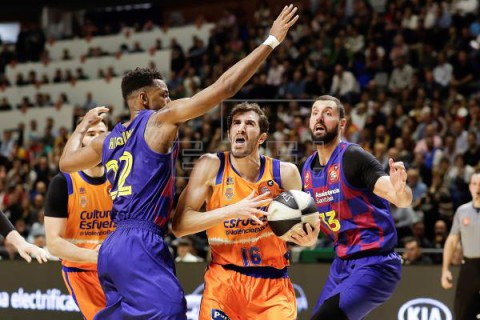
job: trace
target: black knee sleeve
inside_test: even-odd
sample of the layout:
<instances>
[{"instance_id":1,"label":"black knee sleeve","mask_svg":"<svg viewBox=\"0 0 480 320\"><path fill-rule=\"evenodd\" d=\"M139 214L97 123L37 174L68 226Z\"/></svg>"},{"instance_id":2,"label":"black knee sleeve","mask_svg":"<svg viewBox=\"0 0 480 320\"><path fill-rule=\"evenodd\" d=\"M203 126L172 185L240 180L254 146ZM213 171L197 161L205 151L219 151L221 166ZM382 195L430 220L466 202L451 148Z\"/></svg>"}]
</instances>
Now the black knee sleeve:
<instances>
[{"instance_id":1,"label":"black knee sleeve","mask_svg":"<svg viewBox=\"0 0 480 320\"><path fill-rule=\"evenodd\" d=\"M311 320L349 320L344 311L340 308L339 304L340 294L338 294L324 301L324 302L316 313L312 316Z\"/></svg>"}]
</instances>

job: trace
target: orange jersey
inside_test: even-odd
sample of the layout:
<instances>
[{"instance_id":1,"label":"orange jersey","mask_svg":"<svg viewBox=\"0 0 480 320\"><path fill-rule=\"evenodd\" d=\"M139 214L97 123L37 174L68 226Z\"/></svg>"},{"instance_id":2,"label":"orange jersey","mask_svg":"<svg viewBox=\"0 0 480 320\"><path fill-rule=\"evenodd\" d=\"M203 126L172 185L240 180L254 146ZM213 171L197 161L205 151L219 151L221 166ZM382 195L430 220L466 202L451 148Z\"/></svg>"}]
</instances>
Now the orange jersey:
<instances>
[{"instance_id":1,"label":"orange jersey","mask_svg":"<svg viewBox=\"0 0 480 320\"><path fill-rule=\"evenodd\" d=\"M216 226L207 230L207 234L212 253L212 262L224 265L231 264L244 267L267 266L281 269L288 265L286 243L274 235L265 216L260 219L265 223L261 225L250 219L240 218L234 218L227 220ZM236 171L229 160L229 152L217 153L221 163L211 197L207 202L207 210L217 209L237 202L245 198L255 189L255 196L269 191L273 198L282 192L280 177L280 161L272 158L261 156L261 163L259 177L257 182L250 182L242 178Z\"/></svg>"},{"instance_id":2,"label":"orange jersey","mask_svg":"<svg viewBox=\"0 0 480 320\"><path fill-rule=\"evenodd\" d=\"M110 185L107 179L104 183L98 185L87 182L83 172L76 172L69 174L63 173L67 180L68 192L68 214L66 230L63 236L66 240L82 248L93 249L100 245L103 241L114 229L114 223L110 220L110 215L112 208L112 200L109 194ZM73 267L85 270L96 270L96 264L88 263L79 263L63 260L62 264L67 267Z\"/></svg>"}]
</instances>

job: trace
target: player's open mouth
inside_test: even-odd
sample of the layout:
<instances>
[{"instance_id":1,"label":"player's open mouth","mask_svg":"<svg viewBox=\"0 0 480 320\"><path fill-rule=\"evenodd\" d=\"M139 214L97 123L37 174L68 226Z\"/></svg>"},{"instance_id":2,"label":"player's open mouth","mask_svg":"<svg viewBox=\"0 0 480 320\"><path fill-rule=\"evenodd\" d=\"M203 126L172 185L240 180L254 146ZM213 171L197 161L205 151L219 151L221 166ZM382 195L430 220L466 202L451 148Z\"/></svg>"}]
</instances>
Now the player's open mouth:
<instances>
[{"instance_id":1,"label":"player's open mouth","mask_svg":"<svg viewBox=\"0 0 480 320\"><path fill-rule=\"evenodd\" d=\"M316 125L318 126L315 126L315 132L321 133L326 131L324 126L320 125Z\"/></svg>"},{"instance_id":2,"label":"player's open mouth","mask_svg":"<svg viewBox=\"0 0 480 320\"><path fill-rule=\"evenodd\" d=\"M236 138L235 139L235 144L244 144L246 141L247 140L243 137L238 137Z\"/></svg>"}]
</instances>

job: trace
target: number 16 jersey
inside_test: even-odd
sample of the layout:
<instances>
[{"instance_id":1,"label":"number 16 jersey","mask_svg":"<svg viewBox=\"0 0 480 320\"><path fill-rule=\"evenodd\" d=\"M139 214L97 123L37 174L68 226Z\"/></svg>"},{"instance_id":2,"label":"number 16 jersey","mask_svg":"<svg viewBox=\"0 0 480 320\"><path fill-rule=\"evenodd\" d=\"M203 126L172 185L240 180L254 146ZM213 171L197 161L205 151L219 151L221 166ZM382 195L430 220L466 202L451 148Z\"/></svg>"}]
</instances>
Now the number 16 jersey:
<instances>
[{"instance_id":1,"label":"number 16 jersey","mask_svg":"<svg viewBox=\"0 0 480 320\"><path fill-rule=\"evenodd\" d=\"M264 224L260 225L251 219L243 217L231 218L207 230L207 234L212 254L212 263L224 265L235 265L245 267L273 267L277 269L282 269L289 264L286 243L274 235L268 223L266 216L260 217ZM230 161L230 152L217 153L220 160L220 165L211 197L207 202L207 210L211 210L224 207L240 201L246 197L255 189L255 197L268 191L273 198L282 192L280 173L280 161L260 155L260 168L257 182L250 182L241 177Z\"/></svg>"}]
</instances>

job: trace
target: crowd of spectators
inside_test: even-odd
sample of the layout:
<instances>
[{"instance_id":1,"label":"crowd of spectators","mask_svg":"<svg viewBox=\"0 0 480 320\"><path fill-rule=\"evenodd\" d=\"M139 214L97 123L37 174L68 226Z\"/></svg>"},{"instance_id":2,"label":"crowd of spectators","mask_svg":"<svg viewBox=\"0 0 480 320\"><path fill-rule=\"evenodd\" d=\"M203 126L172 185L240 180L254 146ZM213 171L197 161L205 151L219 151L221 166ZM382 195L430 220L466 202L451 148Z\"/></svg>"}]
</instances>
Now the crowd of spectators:
<instances>
[{"instance_id":1,"label":"crowd of spectators","mask_svg":"<svg viewBox=\"0 0 480 320\"><path fill-rule=\"evenodd\" d=\"M387 170L389 157L403 161L408 169L408 183L413 191L414 200L411 208L391 208L399 234L399 247L405 247L405 261L440 262L436 257L420 257L422 249L443 248L456 207L471 200L467 183L480 162L480 52L476 46L480 30L480 18L477 1L411 0L376 1L374 6L367 1L343 1L317 0L302 8L300 20L282 45L277 48L267 62L234 99L256 101L267 111L270 122L270 137L262 147L262 153L301 165L314 149L307 126L312 99L322 94L333 94L344 102L349 121L344 133L345 139L358 144L373 154ZM41 229L43 198L50 179L58 170L58 159L69 132L64 127L59 134L47 129L46 134L25 135L21 127L13 132L5 131L0 146L0 205L22 234L32 239ZM228 10L216 24L206 45L197 38L188 50L172 43L171 72L166 79L172 98L188 97L214 82L228 67L264 41L277 9L259 1L253 20L239 19L242 13ZM204 152L228 150L223 119L235 101L227 101L218 109L182 127L180 131L180 145L182 149L177 166L177 197L186 184L194 161ZM183 245L182 256L187 256L185 249L206 259L208 246L204 234L196 235L182 242L170 234L166 237L172 246ZM320 238L316 247L332 247L331 240Z\"/></svg>"}]
</instances>

